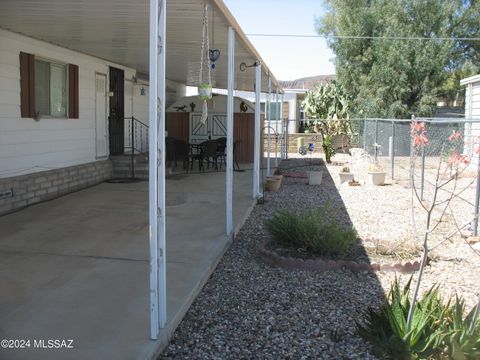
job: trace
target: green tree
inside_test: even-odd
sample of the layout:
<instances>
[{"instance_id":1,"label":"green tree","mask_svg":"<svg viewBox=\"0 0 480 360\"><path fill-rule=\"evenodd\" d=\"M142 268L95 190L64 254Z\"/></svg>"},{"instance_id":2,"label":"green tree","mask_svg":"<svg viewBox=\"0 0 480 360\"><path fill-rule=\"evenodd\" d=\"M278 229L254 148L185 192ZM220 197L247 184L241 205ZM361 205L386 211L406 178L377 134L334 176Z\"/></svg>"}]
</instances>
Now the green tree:
<instances>
[{"instance_id":1,"label":"green tree","mask_svg":"<svg viewBox=\"0 0 480 360\"><path fill-rule=\"evenodd\" d=\"M409 117L413 113L420 116L431 116L438 100L456 96L460 85L452 80L476 70L471 66L465 71L467 63L473 64L479 60L478 49L479 41L451 40L422 40L410 38L430 38L479 37L479 2L475 0L330 0L326 2L326 14L315 22L318 33L329 36L329 44L336 56L337 79L351 97L353 114L357 116L378 117ZM331 36L356 36L357 38L336 38ZM385 37L380 39L374 37Z\"/></svg>"},{"instance_id":2,"label":"green tree","mask_svg":"<svg viewBox=\"0 0 480 360\"><path fill-rule=\"evenodd\" d=\"M302 104L308 117L312 119L316 132L320 133L322 137L322 145L327 163L331 163L331 158L335 153L335 149L333 145L335 136L343 134L349 134L351 131L349 117L350 99L340 84L336 80L324 85L318 85L313 89L307 92L304 100Z\"/></svg>"}]
</instances>

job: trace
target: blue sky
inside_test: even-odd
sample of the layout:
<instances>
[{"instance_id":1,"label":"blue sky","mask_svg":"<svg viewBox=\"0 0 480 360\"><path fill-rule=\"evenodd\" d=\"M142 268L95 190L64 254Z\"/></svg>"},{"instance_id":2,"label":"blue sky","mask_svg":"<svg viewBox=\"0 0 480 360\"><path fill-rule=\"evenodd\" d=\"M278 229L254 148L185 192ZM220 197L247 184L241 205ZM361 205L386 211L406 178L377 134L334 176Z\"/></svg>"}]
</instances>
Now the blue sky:
<instances>
[{"instance_id":1,"label":"blue sky","mask_svg":"<svg viewBox=\"0 0 480 360\"><path fill-rule=\"evenodd\" d=\"M245 33L306 34L316 34L314 28L314 18L323 14L323 0L223 0L238 21ZM253 37L249 38L278 80L291 80L303 77L310 76L335 73L334 66L332 60L334 56L323 38Z\"/></svg>"}]
</instances>

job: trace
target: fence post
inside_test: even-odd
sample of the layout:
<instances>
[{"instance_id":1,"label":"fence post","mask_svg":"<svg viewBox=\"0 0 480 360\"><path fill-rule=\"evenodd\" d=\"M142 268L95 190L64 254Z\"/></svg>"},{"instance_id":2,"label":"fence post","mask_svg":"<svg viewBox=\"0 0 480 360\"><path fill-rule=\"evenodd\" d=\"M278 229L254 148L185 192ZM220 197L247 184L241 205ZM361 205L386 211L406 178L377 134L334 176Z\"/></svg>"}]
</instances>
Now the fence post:
<instances>
[{"instance_id":1,"label":"fence post","mask_svg":"<svg viewBox=\"0 0 480 360\"><path fill-rule=\"evenodd\" d=\"M378 136L378 119L375 119L375 128L374 145L375 150L374 155L375 164L377 162L378 152L378 142L377 144Z\"/></svg>"},{"instance_id":2,"label":"fence post","mask_svg":"<svg viewBox=\"0 0 480 360\"><path fill-rule=\"evenodd\" d=\"M396 122L392 121L392 127L391 146L391 176L392 180L394 180L395 156L395 123Z\"/></svg>"},{"instance_id":3,"label":"fence post","mask_svg":"<svg viewBox=\"0 0 480 360\"><path fill-rule=\"evenodd\" d=\"M421 164L421 181L420 198L422 202L424 199L424 185L425 167L425 150L423 146L422 145L421 159L422 157Z\"/></svg>"},{"instance_id":4,"label":"fence post","mask_svg":"<svg viewBox=\"0 0 480 360\"><path fill-rule=\"evenodd\" d=\"M413 163L414 151L413 142L410 136L410 160L409 179L409 186L412 190L413 186L413 178L414 174ZM415 120L415 115L412 115L411 120L413 123Z\"/></svg>"},{"instance_id":5,"label":"fence post","mask_svg":"<svg viewBox=\"0 0 480 360\"><path fill-rule=\"evenodd\" d=\"M135 149L134 144L134 118L132 115L131 120L131 145L132 149L131 154L131 159L132 175L132 179L136 178L135 177L135 170L134 161L135 163L134 157L134 153Z\"/></svg>"},{"instance_id":6,"label":"fence post","mask_svg":"<svg viewBox=\"0 0 480 360\"><path fill-rule=\"evenodd\" d=\"M477 158L477 179L475 201L475 215L472 226L473 230L473 236L477 236L478 234L478 219L479 213L480 193L480 152Z\"/></svg>"},{"instance_id":7,"label":"fence post","mask_svg":"<svg viewBox=\"0 0 480 360\"><path fill-rule=\"evenodd\" d=\"M367 122L366 118L364 118L363 135L363 143L364 151L365 153L367 149L366 148L366 132Z\"/></svg>"}]
</instances>

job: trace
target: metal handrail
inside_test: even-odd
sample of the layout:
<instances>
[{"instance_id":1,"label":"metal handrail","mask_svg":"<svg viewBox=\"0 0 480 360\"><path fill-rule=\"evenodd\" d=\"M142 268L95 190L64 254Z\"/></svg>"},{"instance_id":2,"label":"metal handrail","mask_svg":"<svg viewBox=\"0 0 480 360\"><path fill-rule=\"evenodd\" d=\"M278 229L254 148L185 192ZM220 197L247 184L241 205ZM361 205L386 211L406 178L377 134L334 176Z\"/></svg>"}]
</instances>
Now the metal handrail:
<instances>
[{"instance_id":1,"label":"metal handrail","mask_svg":"<svg viewBox=\"0 0 480 360\"><path fill-rule=\"evenodd\" d=\"M132 178L135 178L135 150L140 154L144 152L143 146L143 136L144 128L146 133L145 137L146 147L146 152L148 152L148 132L149 126L132 116L130 117L125 117L124 120L130 120L130 146L125 147L131 149L131 160ZM137 128L140 128L140 135L141 143L139 147L136 146L135 141L137 136L136 131Z\"/></svg>"},{"instance_id":2,"label":"metal handrail","mask_svg":"<svg viewBox=\"0 0 480 360\"><path fill-rule=\"evenodd\" d=\"M148 152L148 133L149 125L145 124L138 119L132 116L133 117L125 117L124 120L130 120L130 146L126 146L126 148L131 149L140 153ZM140 134L140 139L141 137L140 146L136 143L136 138L138 137L137 132L141 133ZM142 145L143 143L143 135L144 131L146 133L145 138L145 145L146 143L145 149ZM140 129L138 132L136 129Z\"/></svg>"}]
</instances>

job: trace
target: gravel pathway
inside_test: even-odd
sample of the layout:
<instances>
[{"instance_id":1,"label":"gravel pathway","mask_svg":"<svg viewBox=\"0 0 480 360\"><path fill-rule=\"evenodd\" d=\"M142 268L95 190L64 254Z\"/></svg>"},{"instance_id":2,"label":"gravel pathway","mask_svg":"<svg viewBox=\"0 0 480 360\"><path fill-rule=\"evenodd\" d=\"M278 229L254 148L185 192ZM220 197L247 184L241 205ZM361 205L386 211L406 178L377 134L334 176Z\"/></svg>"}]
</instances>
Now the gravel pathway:
<instances>
[{"instance_id":1,"label":"gravel pathway","mask_svg":"<svg viewBox=\"0 0 480 360\"><path fill-rule=\"evenodd\" d=\"M307 186L304 179L284 178L284 185L278 193L267 193L265 204L256 207L176 331L171 342L159 359L376 359L369 351L369 345L355 334L355 321L361 319L361 313L369 306L377 306L382 303L395 275L391 273L352 272L348 270L321 272L289 271L268 266L258 257L257 246L267 236L262 223L280 209L297 211L320 206L328 200L339 208L341 220L347 224L353 223L361 236L401 238L408 232L410 215L407 206L409 202L403 186L373 187L363 186L356 188L340 186L337 179L340 167L329 166L321 186ZM434 282L440 282L445 293L457 291L467 297L468 303L473 304L480 282L475 274L479 268L478 257L466 249L463 241L456 241L437 249L436 256L425 274L424 289ZM305 160L287 160L280 165L292 171L306 171ZM379 209L384 211L381 217L376 213Z\"/></svg>"}]
</instances>

